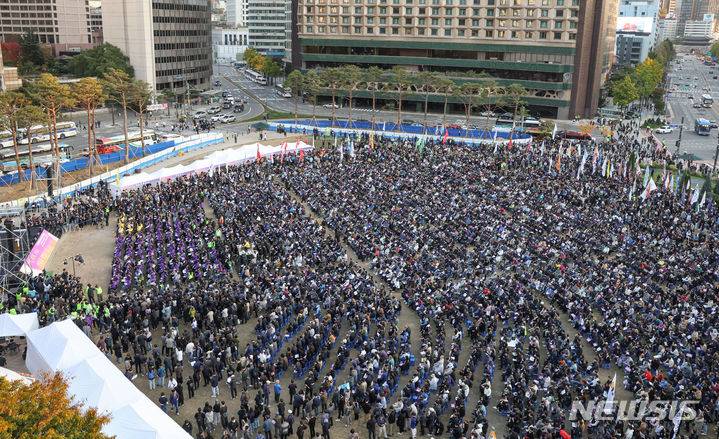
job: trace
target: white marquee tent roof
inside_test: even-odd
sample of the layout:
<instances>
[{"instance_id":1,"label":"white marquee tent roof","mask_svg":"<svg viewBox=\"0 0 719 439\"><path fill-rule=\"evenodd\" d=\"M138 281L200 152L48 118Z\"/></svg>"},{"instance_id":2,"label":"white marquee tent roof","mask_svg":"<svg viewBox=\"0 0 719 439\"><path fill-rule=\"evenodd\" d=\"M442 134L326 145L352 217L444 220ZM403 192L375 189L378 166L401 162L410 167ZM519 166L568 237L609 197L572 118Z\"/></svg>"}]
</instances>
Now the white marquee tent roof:
<instances>
[{"instance_id":1,"label":"white marquee tent roof","mask_svg":"<svg viewBox=\"0 0 719 439\"><path fill-rule=\"evenodd\" d=\"M26 363L29 370L36 375L46 372L62 371L69 379L68 393L78 402L83 402L111 415L112 419L103 429L104 434L115 435L119 439L192 439L189 435L172 419L133 385L76 325L73 321L68 319L28 333L27 338L28 346Z\"/></svg>"},{"instance_id":2,"label":"white marquee tent roof","mask_svg":"<svg viewBox=\"0 0 719 439\"><path fill-rule=\"evenodd\" d=\"M38 329L39 325L37 313L29 313L13 315L8 313L0 314L0 337L20 336L24 336L29 332Z\"/></svg>"},{"instance_id":3,"label":"white marquee tent roof","mask_svg":"<svg viewBox=\"0 0 719 439\"><path fill-rule=\"evenodd\" d=\"M144 185L172 179L184 175L212 170L218 168L256 160L258 149L261 157L271 157L282 153L283 145L272 146L255 143L242 146L238 148L216 151L204 158L187 165L177 165L173 167L164 168L152 173L140 173L121 178L119 184L115 181L109 181L110 192L116 197L122 191L136 188ZM302 150L311 150L312 146L302 141L288 143L284 152L289 153L298 152Z\"/></svg>"}]
</instances>

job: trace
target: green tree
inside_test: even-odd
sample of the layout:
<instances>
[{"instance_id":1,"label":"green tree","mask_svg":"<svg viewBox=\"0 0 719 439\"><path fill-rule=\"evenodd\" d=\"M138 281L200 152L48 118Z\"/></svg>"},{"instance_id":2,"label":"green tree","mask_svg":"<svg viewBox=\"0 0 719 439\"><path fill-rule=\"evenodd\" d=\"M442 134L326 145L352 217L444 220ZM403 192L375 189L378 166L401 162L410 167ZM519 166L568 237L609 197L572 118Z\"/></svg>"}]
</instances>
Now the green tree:
<instances>
[{"instance_id":1,"label":"green tree","mask_svg":"<svg viewBox=\"0 0 719 439\"><path fill-rule=\"evenodd\" d=\"M131 77L134 77L134 70L128 57L124 55L119 48L108 43L103 43L93 48L85 50L76 55L69 60L66 66L69 72L78 77L101 77L112 68L123 71Z\"/></svg>"},{"instance_id":2,"label":"green tree","mask_svg":"<svg viewBox=\"0 0 719 439\"><path fill-rule=\"evenodd\" d=\"M28 103L27 99L20 93L16 92L9 92L0 94L0 131L9 131L12 136L14 150L17 168L18 169L20 182L23 182L23 173L21 172L21 166L18 149L18 114Z\"/></svg>"},{"instance_id":3,"label":"green tree","mask_svg":"<svg viewBox=\"0 0 719 439\"><path fill-rule=\"evenodd\" d=\"M304 85L306 93L311 97L313 106L312 117L313 122L313 126L316 126L316 112L317 96L320 90L320 87L322 82L320 76L314 71L308 71L304 76Z\"/></svg>"},{"instance_id":4,"label":"green tree","mask_svg":"<svg viewBox=\"0 0 719 439\"><path fill-rule=\"evenodd\" d=\"M423 134L426 134L427 129L427 125L428 103L430 93L434 92L437 84L438 78L437 74L433 72L423 71L418 74L416 79L416 83L419 91L424 92L424 105Z\"/></svg>"},{"instance_id":5,"label":"green tree","mask_svg":"<svg viewBox=\"0 0 719 439\"><path fill-rule=\"evenodd\" d=\"M461 102L464 106L466 121L466 132L469 133L469 128L472 109L476 102L474 99L478 94L480 88L479 84L471 82L466 82L455 88L453 92L453 97Z\"/></svg>"},{"instance_id":6,"label":"green tree","mask_svg":"<svg viewBox=\"0 0 719 439\"><path fill-rule=\"evenodd\" d=\"M402 104L405 93L409 91L413 83L413 77L405 68L398 66L394 66L391 71L390 81L386 85L386 89L397 103L398 114L397 125L400 126L402 114Z\"/></svg>"},{"instance_id":7,"label":"green tree","mask_svg":"<svg viewBox=\"0 0 719 439\"><path fill-rule=\"evenodd\" d=\"M128 138L127 110L133 87L131 79L126 72L111 68L104 75L103 84L109 95L109 99L121 105L123 112L123 128L125 144L125 155L124 162L129 163L129 152L130 148Z\"/></svg>"},{"instance_id":8,"label":"green tree","mask_svg":"<svg viewBox=\"0 0 719 439\"><path fill-rule=\"evenodd\" d=\"M34 105L26 105L17 113L17 121L18 127L25 130L25 132L29 132L30 128L37 125L42 125L47 126L49 130L52 124L46 113L40 106ZM31 177L30 188L36 188L36 173L33 159L32 142L28 142L29 162L29 166L31 170Z\"/></svg>"},{"instance_id":9,"label":"green tree","mask_svg":"<svg viewBox=\"0 0 719 439\"><path fill-rule=\"evenodd\" d=\"M270 80L271 83L274 83L273 79L278 77L282 75L282 67L278 64L270 57L264 57L262 61L261 70Z\"/></svg>"},{"instance_id":10,"label":"green tree","mask_svg":"<svg viewBox=\"0 0 719 439\"><path fill-rule=\"evenodd\" d=\"M638 78L637 87L641 98L648 98L661 81L663 76L663 67L655 60L651 58L648 58L637 65L635 71Z\"/></svg>"},{"instance_id":11,"label":"green tree","mask_svg":"<svg viewBox=\"0 0 719 439\"><path fill-rule=\"evenodd\" d=\"M712 57L719 58L719 43L714 43L711 47L710 52Z\"/></svg>"},{"instance_id":12,"label":"green tree","mask_svg":"<svg viewBox=\"0 0 719 439\"><path fill-rule=\"evenodd\" d=\"M482 102L481 105L484 111L486 119L485 124L484 134L486 137L489 133L490 117L494 109L504 104L503 96L505 91L504 87L499 85L495 80L487 80L482 82L479 94Z\"/></svg>"},{"instance_id":13,"label":"green tree","mask_svg":"<svg viewBox=\"0 0 719 439\"><path fill-rule=\"evenodd\" d=\"M252 68L256 70L261 70L264 64L264 57L259 53L251 48L249 48L244 52L243 57L244 61Z\"/></svg>"},{"instance_id":14,"label":"green tree","mask_svg":"<svg viewBox=\"0 0 719 439\"><path fill-rule=\"evenodd\" d=\"M46 63L45 55L41 49L40 42L38 37L33 29L28 29L20 38L20 57L19 66L22 74L32 73L37 69L42 68Z\"/></svg>"},{"instance_id":15,"label":"green tree","mask_svg":"<svg viewBox=\"0 0 719 439\"><path fill-rule=\"evenodd\" d=\"M59 179L60 175L60 155L58 146L57 123L62 111L75 105L69 85L64 84L60 84L58 78L48 73L43 73L31 86L34 101L39 105L43 107L48 117L51 134L51 142L56 160L57 169L55 174Z\"/></svg>"},{"instance_id":16,"label":"green tree","mask_svg":"<svg viewBox=\"0 0 719 439\"><path fill-rule=\"evenodd\" d=\"M351 127L352 120L353 98L353 94L364 81L362 70L358 67L352 64L345 64L340 70L344 89L348 92L348 126Z\"/></svg>"},{"instance_id":17,"label":"green tree","mask_svg":"<svg viewBox=\"0 0 719 439\"><path fill-rule=\"evenodd\" d=\"M443 115L442 120L442 126L446 126L446 117L447 113L449 96L452 95L456 86L454 82L447 78L441 78L441 77L437 79L435 86L435 90L440 93L444 95Z\"/></svg>"},{"instance_id":18,"label":"green tree","mask_svg":"<svg viewBox=\"0 0 719 439\"><path fill-rule=\"evenodd\" d=\"M640 96L636 86L630 77L626 76L623 81L615 85L611 90L611 95L614 102L619 108L624 109L630 104L640 98Z\"/></svg>"},{"instance_id":19,"label":"green tree","mask_svg":"<svg viewBox=\"0 0 719 439\"><path fill-rule=\"evenodd\" d=\"M336 103L336 99L335 99L337 90L342 86L343 78L342 72L339 68L331 67L323 71L320 76L323 85L329 89L331 93L331 103L332 109L331 122L331 126L334 127L336 119L336 111L335 107Z\"/></svg>"},{"instance_id":20,"label":"green tree","mask_svg":"<svg viewBox=\"0 0 719 439\"><path fill-rule=\"evenodd\" d=\"M304 90L305 86L305 79L303 74L301 70L294 70L288 74L283 85L289 88L294 96L295 106L295 124L299 123L298 122L298 102L301 95Z\"/></svg>"},{"instance_id":21,"label":"green tree","mask_svg":"<svg viewBox=\"0 0 719 439\"><path fill-rule=\"evenodd\" d=\"M77 107L86 111L87 115L88 138L89 174L91 177L94 173L94 162L97 158L95 144L95 109L105 101L106 97L100 81L94 78L86 77L73 84L72 91L72 96Z\"/></svg>"},{"instance_id":22,"label":"green tree","mask_svg":"<svg viewBox=\"0 0 719 439\"><path fill-rule=\"evenodd\" d=\"M382 83L384 74L383 70L376 66L370 66L365 72L365 80L372 93L372 131L375 127L376 117L376 92L380 87Z\"/></svg>"},{"instance_id":23,"label":"green tree","mask_svg":"<svg viewBox=\"0 0 719 439\"><path fill-rule=\"evenodd\" d=\"M147 83L143 81L135 81L132 85L128 98L132 109L139 115L139 126L140 130L142 154L146 156L146 148L144 136L144 114L148 105L152 99L153 94L151 86Z\"/></svg>"},{"instance_id":24,"label":"green tree","mask_svg":"<svg viewBox=\"0 0 719 439\"><path fill-rule=\"evenodd\" d=\"M43 377L30 384L19 381L11 381L0 377L0 395L3 395L3 404L0 404L0 437L5 438L90 439L110 439L100 431L110 420L110 415L102 414L95 407L86 407L81 403L75 403L68 394L68 382L60 373Z\"/></svg>"},{"instance_id":25,"label":"green tree","mask_svg":"<svg viewBox=\"0 0 719 439\"><path fill-rule=\"evenodd\" d=\"M510 84L505 90L505 96L513 106L513 118L516 119L519 106L522 99L526 96L528 92L525 88L518 84Z\"/></svg>"}]
</instances>

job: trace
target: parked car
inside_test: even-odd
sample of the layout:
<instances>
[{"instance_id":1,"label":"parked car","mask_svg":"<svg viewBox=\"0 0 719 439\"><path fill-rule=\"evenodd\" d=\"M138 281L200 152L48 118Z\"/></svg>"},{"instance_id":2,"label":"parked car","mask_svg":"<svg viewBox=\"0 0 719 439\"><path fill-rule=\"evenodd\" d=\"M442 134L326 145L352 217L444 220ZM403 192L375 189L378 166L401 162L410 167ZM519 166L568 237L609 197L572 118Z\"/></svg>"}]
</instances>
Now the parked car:
<instances>
[{"instance_id":1,"label":"parked car","mask_svg":"<svg viewBox=\"0 0 719 439\"><path fill-rule=\"evenodd\" d=\"M323 105L324 108L328 108L330 109L334 107L336 109L341 107L337 104L328 103Z\"/></svg>"},{"instance_id":2,"label":"parked car","mask_svg":"<svg viewBox=\"0 0 719 439\"><path fill-rule=\"evenodd\" d=\"M665 126L660 127L655 130L655 133L660 134L668 134L674 131L673 130L670 126L665 125Z\"/></svg>"},{"instance_id":3,"label":"parked car","mask_svg":"<svg viewBox=\"0 0 719 439\"><path fill-rule=\"evenodd\" d=\"M402 120L401 123L403 125L410 126L414 126L419 124L412 120Z\"/></svg>"},{"instance_id":4,"label":"parked car","mask_svg":"<svg viewBox=\"0 0 719 439\"><path fill-rule=\"evenodd\" d=\"M715 75L714 74L713 79L717 80L715 79L719 79L719 76Z\"/></svg>"},{"instance_id":5,"label":"parked car","mask_svg":"<svg viewBox=\"0 0 719 439\"><path fill-rule=\"evenodd\" d=\"M235 116L232 114L224 114L226 115L222 115L220 118L221 123L226 123L235 122L236 120Z\"/></svg>"},{"instance_id":6,"label":"parked car","mask_svg":"<svg viewBox=\"0 0 719 439\"><path fill-rule=\"evenodd\" d=\"M219 106L211 106L207 111L208 114L215 114L220 112L221 111L221 107Z\"/></svg>"},{"instance_id":7,"label":"parked car","mask_svg":"<svg viewBox=\"0 0 719 439\"><path fill-rule=\"evenodd\" d=\"M193 119L201 119L207 117L208 113L207 112L203 110L199 110L193 115Z\"/></svg>"}]
</instances>

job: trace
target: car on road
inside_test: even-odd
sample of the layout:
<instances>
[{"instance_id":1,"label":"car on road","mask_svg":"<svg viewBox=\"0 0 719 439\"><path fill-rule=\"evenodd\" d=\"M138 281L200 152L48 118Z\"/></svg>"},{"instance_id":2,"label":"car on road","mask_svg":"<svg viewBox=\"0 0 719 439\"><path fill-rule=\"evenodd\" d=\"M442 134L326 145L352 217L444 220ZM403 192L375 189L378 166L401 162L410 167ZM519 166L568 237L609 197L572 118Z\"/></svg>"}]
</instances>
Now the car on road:
<instances>
[{"instance_id":1,"label":"car on road","mask_svg":"<svg viewBox=\"0 0 719 439\"><path fill-rule=\"evenodd\" d=\"M665 125L665 126L660 127L655 130L655 133L660 134L668 134L673 132L673 129L669 126Z\"/></svg>"},{"instance_id":2,"label":"car on road","mask_svg":"<svg viewBox=\"0 0 719 439\"><path fill-rule=\"evenodd\" d=\"M215 122L219 122L223 116L222 114L214 114L211 118L212 121Z\"/></svg>"},{"instance_id":3,"label":"car on road","mask_svg":"<svg viewBox=\"0 0 719 439\"><path fill-rule=\"evenodd\" d=\"M223 91L222 93L222 97L226 97L226 96L230 95L230 92L227 91Z\"/></svg>"},{"instance_id":4,"label":"car on road","mask_svg":"<svg viewBox=\"0 0 719 439\"><path fill-rule=\"evenodd\" d=\"M244 104L235 104L233 112L236 113L240 113L244 111Z\"/></svg>"},{"instance_id":5,"label":"car on road","mask_svg":"<svg viewBox=\"0 0 719 439\"><path fill-rule=\"evenodd\" d=\"M208 114L215 114L221 112L221 107L219 106L211 106L207 111Z\"/></svg>"},{"instance_id":6,"label":"car on road","mask_svg":"<svg viewBox=\"0 0 719 439\"><path fill-rule=\"evenodd\" d=\"M719 76L715 75L714 74L713 79L717 80L715 79L719 79Z\"/></svg>"},{"instance_id":7,"label":"car on road","mask_svg":"<svg viewBox=\"0 0 719 439\"><path fill-rule=\"evenodd\" d=\"M222 83L218 80L217 79L214 83L215 86L220 86L221 84Z\"/></svg>"},{"instance_id":8,"label":"car on road","mask_svg":"<svg viewBox=\"0 0 719 439\"><path fill-rule=\"evenodd\" d=\"M709 120L710 128L719 128L719 124L714 120Z\"/></svg>"},{"instance_id":9,"label":"car on road","mask_svg":"<svg viewBox=\"0 0 719 439\"><path fill-rule=\"evenodd\" d=\"M689 96L688 97L689 100L693 100L695 98L691 95Z\"/></svg>"},{"instance_id":10,"label":"car on road","mask_svg":"<svg viewBox=\"0 0 719 439\"><path fill-rule=\"evenodd\" d=\"M693 108L702 108L701 104L699 103L694 103L693 106Z\"/></svg>"},{"instance_id":11,"label":"car on road","mask_svg":"<svg viewBox=\"0 0 719 439\"><path fill-rule=\"evenodd\" d=\"M412 120L402 120L401 123L402 125L411 126L419 125L418 123Z\"/></svg>"},{"instance_id":12,"label":"car on road","mask_svg":"<svg viewBox=\"0 0 719 439\"><path fill-rule=\"evenodd\" d=\"M220 117L220 122L222 123L226 123L235 122L236 120L235 116L232 114L225 114Z\"/></svg>"},{"instance_id":13,"label":"car on road","mask_svg":"<svg viewBox=\"0 0 719 439\"><path fill-rule=\"evenodd\" d=\"M485 117L496 117L496 115L494 112L488 111L484 111L480 113L480 116Z\"/></svg>"},{"instance_id":14,"label":"car on road","mask_svg":"<svg viewBox=\"0 0 719 439\"><path fill-rule=\"evenodd\" d=\"M207 117L208 113L207 112L203 110L199 110L193 115L193 119L201 119Z\"/></svg>"},{"instance_id":15,"label":"car on road","mask_svg":"<svg viewBox=\"0 0 719 439\"><path fill-rule=\"evenodd\" d=\"M232 108L232 103L228 101L227 101L223 103L222 108L224 109L228 109Z\"/></svg>"},{"instance_id":16,"label":"car on road","mask_svg":"<svg viewBox=\"0 0 719 439\"><path fill-rule=\"evenodd\" d=\"M334 107L336 109L341 107L337 104L328 103L323 105L324 108L328 108L330 109Z\"/></svg>"}]
</instances>

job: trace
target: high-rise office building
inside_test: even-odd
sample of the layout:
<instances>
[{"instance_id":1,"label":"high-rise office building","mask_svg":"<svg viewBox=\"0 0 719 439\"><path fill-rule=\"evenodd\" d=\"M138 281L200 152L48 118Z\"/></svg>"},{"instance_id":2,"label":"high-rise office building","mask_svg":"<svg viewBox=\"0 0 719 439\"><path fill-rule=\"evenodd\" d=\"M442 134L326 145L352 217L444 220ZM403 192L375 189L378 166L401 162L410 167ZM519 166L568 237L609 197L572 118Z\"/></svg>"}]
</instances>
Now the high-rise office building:
<instances>
[{"instance_id":1,"label":"high-rise office building","mask_svg":"<svg viewBox=\"0 0 719 439\"><path fill-rule=\"evenodd\" d=\"M54 54L59 51L70 50L76 51L91 47L93 43L90 8L87 0L0 0L0 40L17 42L29 29L36 33L40 42L44 44L52 44Z\"/></svg>"},{"instance_id":2,"label":"high-rise office building","mask_svg":"<svg viewBox=\"0 0 719 439\"><path fill-rule=\"evenodd\" d=\"M103 2L102 8L104 40L120 48L129 58L135 70L136 78L147 82L157 91L170 87L178 94L183 94L190 86L202 91L211 87L212 60L211 9L209 0L160 0L151 2L147 0L118 0Z\"/></svg>"},{"instance_id":3,"label":"high-rise office building","mask_svg":"<svg viewBox=\"0 0 719 439\"><path fill-rule=\"evenodd\" d=\"M387 69L397 65L413 71L433 71L451 78L464 79L462 75L468 71L483 72L503 85L518 83L526 88L529 94L524 100L535 113L562 118L578 116L591 117L595 116L601 86L611 68L618 11L618 0L585 0L580 9L580 0L298 0L296 17L297 32L292 42L293 66L305 68L333 66L350 63L365 67L374 65ZM441 111L443 97L435 96L433 105ZM423 102L416 102L417 110L421 109Z\"/></svg>"},{"instance_id":4,"label":"high-rise office building","mask_svg":"<svg viewBox=\"0 0 719 439\"><path fill-rule=\"evenodd\" d=\"M226 0L226 22L227 26L234 27L243 27L247 26L247 0Z\"/></svg>"},{"instance_id":5,"label":"high-rise office building","mask_svg":"<svg viewBox=\"0 0 719 439\"><path fill-rule=\"evenodd\" d=\"M704 20L705 14L719 14L719 0L677 0L677 8L678 28L678 35L684 35L687 22L692 21L700 22Z\"/></svg>"},{"instance_id":6,"label":"high-rise office building","mask_svg":"<svg viewBox=\"0 0 719 439\"><path fill-rule=\"evenodd\" d=\"M292 0L248 0L247 5L247 24L249 32L249 43L250 47L264 55L277 56L284 56L286 33L290 25L289 18L287 12L286 3Z\"/></svg>"},{"instance_id":7,"label":"high-rise office building","mask_svg":"<svg viewBox=\"0 0 719 439\"><path fill-rule=\"evenodd\" d=\"M631 64L635 65L645 60L650 52L656 45L659 32L659 22L660 0L620 0L616 39L615 54L618 64L622 65Z\"/></svg>"}]
</instances>

